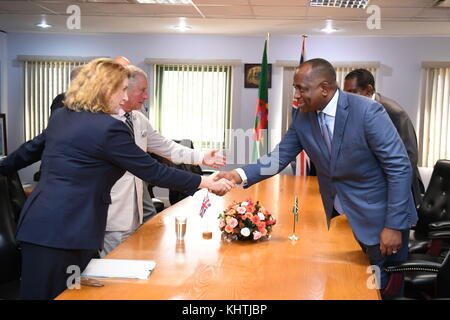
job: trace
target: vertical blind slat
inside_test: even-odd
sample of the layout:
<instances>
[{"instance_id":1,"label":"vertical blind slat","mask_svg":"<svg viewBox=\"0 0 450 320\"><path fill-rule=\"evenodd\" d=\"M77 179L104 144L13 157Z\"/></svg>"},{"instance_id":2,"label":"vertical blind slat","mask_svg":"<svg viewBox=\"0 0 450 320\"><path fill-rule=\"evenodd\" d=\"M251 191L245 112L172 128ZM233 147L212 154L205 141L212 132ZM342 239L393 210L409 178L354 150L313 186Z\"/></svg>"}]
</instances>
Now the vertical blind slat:
<instances>
[{"instance_id":1,"label":"vertical blind slat","mask_svg":"<svg viewBox=\"0 0 450 320\"><path fill-rule=\"evenodd\" d=\"M419 111L421 115L419 124L420 132L419 140L421 148L420 149L421 154L419 166L433 167L438 159L450 159L450 150L448 144L450 137L449 123L450 93L450 68L426 68L424 74L423 98Z\"/></svg>"},{"instance_id":2,"label":"vertical blind slat","mask_svg":"<svg viewBox=\"0 0 450 320\"><path fill-rule=\"evenodd\" d=\"M29 140L40 134L47 126L50 113L50 106L55 96L67 90L70 79L70 72L76 66L84 64L86 62L39 61L24 61L24 114L25 118L24 121L25 139Z\"/></svg>"},{"instance_id":3,"label":"vertical blind slat","mask_svg":"<svg viewBox=\"0 0 450 320\"><path fill-rule=\"evenodd\" d=\"M220 66L198 65L179 65L159 65L155 67L155 106L161 125L159 129L163 135L171 139L191 139L194 143L194 148L198 149L225 148L225 129L229 127L229 119L226 115L230 107L229 94L229 86L227 82L231 68ZM159 96L164 97L159 100Z\"/></svg>"}]
</instances>

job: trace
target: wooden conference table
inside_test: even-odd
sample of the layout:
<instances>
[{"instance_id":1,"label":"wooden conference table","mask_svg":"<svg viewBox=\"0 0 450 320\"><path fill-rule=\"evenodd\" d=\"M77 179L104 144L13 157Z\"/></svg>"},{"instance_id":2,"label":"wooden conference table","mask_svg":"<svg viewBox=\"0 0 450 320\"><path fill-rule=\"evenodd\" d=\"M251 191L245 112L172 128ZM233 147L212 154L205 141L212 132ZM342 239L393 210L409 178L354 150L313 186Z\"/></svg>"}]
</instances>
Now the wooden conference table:
<instances>
[{"instance_id":1,"label":"wooden conference table","mask_svg":"<svg viewBox=\"0 0 450 320\"><path fill-rule=\"evenodd\" d=\"M57 299L156 299L160 300L175 299L249 300L258 299L380 299L378 290L368 288L367 283L371 274L367 273L368 261L355 240L345 215L332 220L330 231L327 230L325 216L318 188L317 178L285 176L278 175L248 189L236 188L223 197L210 196L212 204L205 215L209 228L213 233L212 239L202 239L206 221L198 216L204 193L188 198L165 210L138 229L136 233L109 254L106 258L121 259L141 259L156 260L157 266L147 280L101 279L102 287L82 287L78 290L66 290ZM274 214L277 220L270 240L259 242L226 242L221 239L217 216L232 200L245 201L248 197L259 201ZM174 216L183 215L188 217L185 241L176 241ZM298 241L289 241L288 236L292 234L293 218L292 210L295 194L298 194L300 218L296 228Z\"/></svg>"}]
</instances>

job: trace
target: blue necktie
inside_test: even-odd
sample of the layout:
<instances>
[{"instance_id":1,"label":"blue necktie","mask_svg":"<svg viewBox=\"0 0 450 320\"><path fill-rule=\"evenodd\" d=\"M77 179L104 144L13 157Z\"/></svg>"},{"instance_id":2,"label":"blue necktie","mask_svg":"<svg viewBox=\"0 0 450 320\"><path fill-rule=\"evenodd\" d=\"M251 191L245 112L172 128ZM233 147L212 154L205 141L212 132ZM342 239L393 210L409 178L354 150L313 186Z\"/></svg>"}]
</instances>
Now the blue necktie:
<instances>
[{"instance_id":1,"label":"blue necktie","mask_svg":"<svg viewBox=\"0 0 450 320\"><path fill-rule=\"evenodd\" d=\"M330 157L331 160L331 150L332 134L326 122L326 119L327 115L323 112L319 112L319 117L320 121L319 121L323 137L324 137L325 143L329 151ZM344 213L341 203L337 194L336 195L334 199L334 207L336 211L340 214Z\"/></svg>"},{"instance_id":2,"label":"blue necktie","mask_svg":"<svg viewBox=\"0 0 450 320\"><path fill-rule=\"evenodd\" d=\"M133 124L130 113L125 113L124 115L126 119L125 122L129 129L130 133L134 140L134 129Z\"/></svg>"},{"instance_id":3,"label":"blue necktie","mask_svg":"<svg viewBox=\"0 0 450 320\"><path fill-rule=\"evenodd\" d=\"M326 123L326 115L324 112L320 112L319 115L321 131L330 155L331 158L331 147L332 135Z\"/></svg>"}]
</instances>

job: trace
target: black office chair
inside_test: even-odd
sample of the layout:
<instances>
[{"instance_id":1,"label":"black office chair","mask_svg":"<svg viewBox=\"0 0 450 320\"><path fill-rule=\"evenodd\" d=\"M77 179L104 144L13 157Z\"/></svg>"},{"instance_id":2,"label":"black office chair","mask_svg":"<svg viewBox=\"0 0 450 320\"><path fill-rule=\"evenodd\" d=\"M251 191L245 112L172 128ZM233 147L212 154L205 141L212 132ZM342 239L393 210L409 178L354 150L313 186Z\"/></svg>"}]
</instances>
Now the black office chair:
<instances>
[{"instance_id":1,"label":"black office chair","mask_svg":"<svg viewBox=\"0 0 450 320\"><path fill-rule=\"evenodd\" d=\"M434 255L438 252L430 252L430 246L431 242L428 236L430 230L429 228L430 224L445 221L450 221L450 160L438 160L435 164L429 185L426 191L422 202L417 211L418 215L418 222L413 228L412 238L409 244L409 254L421 254L426 253ZM445 244L448 248L448 243Z\"/></svg>"},{"instance_id":2,"label":"black office chair","mask_svg":"<svg viewBox=\"0 0 450 320\"><path fill-rule=\"evenodd\" d=\"M165 205L163 201L155 197L153 190L153 186L149 185L148 188L149 193L152 199L153 204L155 207L156 212L158 213L164 210L165 209Z\"/></svg>"},{"instance_id":3,"label":"black office chair","mask_svg":"<svg viewBox=\"0 0 450 320\"><path fill-rule=\"evenodd\" d=\"M0 175L0 299L19 299L20 277L20 269L21 263L19 246L15 238L18 217L17 212L14 211L20 208L13 209L13 206L16 206L18 202L13 205L11 194L17 194L17 191L11 192L10 185L15 185L17 182L16 177L18 180L17 173L16 175L12 180L7 177Z\"/></svg>"},{"instance_id":4,"label":"black office chair","mask_svg":"<svg viewBox=\"0 0 450 320\"><path fill-rule=\"evenodd\" d=\"M12 209L14 214L14 221L17 223L19 219L20 213L26 201L27 197L23 188L21 181L17 172L14 172L7 176L9 193L11 202Z\"/></svg>"},{"instance_id":5,"label":"black office chair","mask_svg":"<svg viewBox=\"0 0 450 320\"><path fill-rule=\"evenodd\" d=\"M448 251L442 263L435 262L427 260L415 259L409 259L406 262L396 266L390 266L385 268L386 272L391 273L391 277L387 287L395 292L394 288L399 279L404 278L405 289L405 297L415 299L450 298L450 251ZM450 240L450 231L435 231L430 233L429 238L433 241Z\"/></svg>"},{"instance_id":6,"label":"black office chair","mask_svg":"<svg viewBox=\"0 0 450 320\"><path fill-rule=\"evenodd\" d=\"M187 171L201 175L208 175L213 173L213 170L203 170L199 165L183 164L176 164L167 159L155 154L151 153L150 155L158 161L171 167L177 168L178 169ZM183 192L176 190L169 189L169 201L171 205L172 205L180 201L189 196L189 195ZM184 146L194 149L193 141L188 139L184 139L182 140L173 140L176 142ZM149 190L154 187L149 185Z\"/></svg>"}]
</instances>

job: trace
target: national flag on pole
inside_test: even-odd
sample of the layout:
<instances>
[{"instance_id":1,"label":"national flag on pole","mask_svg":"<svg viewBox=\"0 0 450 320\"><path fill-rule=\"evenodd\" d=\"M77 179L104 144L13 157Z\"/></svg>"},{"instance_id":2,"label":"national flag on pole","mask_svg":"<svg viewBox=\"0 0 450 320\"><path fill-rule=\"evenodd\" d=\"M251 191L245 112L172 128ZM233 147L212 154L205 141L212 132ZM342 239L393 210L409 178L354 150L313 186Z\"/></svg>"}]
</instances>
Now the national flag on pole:
<instances>
[{"instance_id":1,"label":"national flag on pole","mask_svg":"<svg viewBox=\"0 0 450 320\"><path fill-rule=\"evenodd\" d=\"M305 55L305 49L306 35L304 35L303 38L301 50L301 54L299 62L299 65L303 64ZM292 115L294 115L294 111L298 109L298 101L294 99L292 104L293 108Z\"/></svg>"},{"instance_id":2,"label":"national flag on pole","mask_svg":"<svg viewBox=\"0 0 450 320\"><path fill-rule=\"evenodd\" d=\"M294 205L292 211L294 213L295 217L295 221L298 222L298 197L299 196L295 195L295 200Z\"/></svg>"},{"instance_id":3,"label":"national flag on pole","mask_svg":"<svg viewBox=\"0 0 450 320\"><path fill-rule=\"evenodd\" d=\"M267 51L267 41L266 39L263 52L259 82L258 96L256 106L256 116L254 126L254 135L253 154L252 159L254 163L261 155L262 155L267 153L268 149L267 137L268 121L268 76Z\"/></svg>"},{"instance_id":4,"label":"national flag on pole","mask_svg":"<svg viewBox=\"0 0 450 320\"><path fill-rule=\"evenodd\" d=\"M308 156L304 150L297 155L296 160L296 170L295 175L302 176L307 176L311 175L311 170L312 164Z\"/></svg>"},{"instance_id":5,"label":"national flag on pole","mask_svg":"<svg viewBox=\"0 0 450 320\"><path fill-rule=\"evenodd\" d=\"M312 174L312 164L307 154L302 150L297 156L295 161L292 161L291 165L293 169L295 175L304 176L308 176ZM301 53L299 63L299 65L303 64L305 59L305 47L307 35L303 35L303 39L301 49ZM298 101L295 99L293 99L292 106L292 119L294 119L295 115L298 111Z\"/></svg>"},{"instance_id":6,"label":"national flag on pole","mask_svg":"<svg viewBox=\"0 0 450 320\"><path fill-rule=\"evenodd\" d=\"M202 217L202 219L206 211L211 205L209 198L209 193L207 192L203 200L199 215Z\"/></svg>"}]
</instances>

